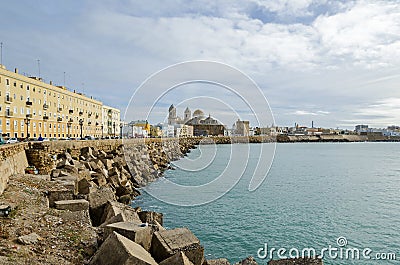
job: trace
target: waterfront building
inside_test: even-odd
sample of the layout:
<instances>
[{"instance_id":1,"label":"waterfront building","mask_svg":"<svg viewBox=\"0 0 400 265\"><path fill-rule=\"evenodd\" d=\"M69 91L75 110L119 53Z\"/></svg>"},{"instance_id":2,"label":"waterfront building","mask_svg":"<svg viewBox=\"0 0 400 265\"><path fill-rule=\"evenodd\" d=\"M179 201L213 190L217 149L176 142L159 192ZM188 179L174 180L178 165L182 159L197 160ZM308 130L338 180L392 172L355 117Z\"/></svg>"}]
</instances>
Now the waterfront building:
<instances>
[{"instance_id":1,"label":"waterfront building","mask_svg":"<svg viewBox=\"0 0 400 265\"><path fill-rule=\"evenodd\" d=\"M7 70L4 65L0 65L0 97L2 98L0 102L0 131L3 137L10 138L8 137L24 138L28 137L35 138L41 137L48 138L56 138L77 137L89 135L96 137L101 137L103 133L109 134L108 128L104 129L104 110L102 102L77 92L68 90L65 86L54 86L52 82L46 83L39 77L30 77L19 74L16 68L14 72ZM113 108L111 121L116 123L116 134L119 134L119 110Z\"/></svg>"},{"instance_id":2,"label":"waterfront building","mask_svg":"<svg viewBox=\"0 0 400 265\"><path fill-rule=\"evenodd\" d=\"M175 137L193 137L194 131L194 130L193 126L184 124L176 124L174 127L174 131Z\"/></svg>"},{"instance_id":3,"label":"waterfront building","mask_svg":"<svg viewBox=\"0 0 400 265\"><path fill-rule=\"evenodd\" d=\"M102 133L102 137L107 136L112 136L116 137L120 136L123 125L123 124L120 120L120 110L109 106L102 105L102 122L101 127Z\"/></svg>"},{"instance_id":4,"label":"waterfront building","mask_svg":"<svg viewBox=\"0 0 400 265\"><path fill-rule=\"evenodd\" d=\"M243 121L239 119L238 119L233 126L234 131L234 135L239 136L249 136L250 134L250 130L249 121Z\"/></svg>"}]
</instances>

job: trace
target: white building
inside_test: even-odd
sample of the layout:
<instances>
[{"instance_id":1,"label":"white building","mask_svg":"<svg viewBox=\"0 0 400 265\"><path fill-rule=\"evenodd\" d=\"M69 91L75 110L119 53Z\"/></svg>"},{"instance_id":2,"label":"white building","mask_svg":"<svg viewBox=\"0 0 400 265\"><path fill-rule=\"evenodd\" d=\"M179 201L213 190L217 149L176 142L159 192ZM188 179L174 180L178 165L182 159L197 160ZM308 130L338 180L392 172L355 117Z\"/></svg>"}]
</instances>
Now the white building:
<instances>
[{"instance_id":1,"label":"white building","mask_svg":"<svg viewBox=\"0 0 400 265\"><path fill-rule=\"evenodd\" d=\"M102 132L102 136L106 137L107 136L119 136L120 134L120 127L121 123L120 116L120 110L112 107L103 105L102 108L102 122L101 126Z\"/></svg>"}]
</instances>

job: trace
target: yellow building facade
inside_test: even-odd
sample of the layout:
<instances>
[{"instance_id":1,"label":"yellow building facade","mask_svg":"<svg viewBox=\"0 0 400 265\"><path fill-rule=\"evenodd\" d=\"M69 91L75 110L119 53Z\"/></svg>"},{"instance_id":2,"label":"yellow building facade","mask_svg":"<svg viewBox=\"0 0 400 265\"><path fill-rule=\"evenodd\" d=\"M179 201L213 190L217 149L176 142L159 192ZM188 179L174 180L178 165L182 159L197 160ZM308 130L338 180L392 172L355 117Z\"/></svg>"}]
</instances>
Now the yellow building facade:
<instances>
[{"instance_id":1,"label":"yellow building facade","mask_svg":"<svg viewBox=\"0 0 400 265\"><path fill-rule=\"evenodd\" d=\"M3 137L8 138L12 137L19 138L24 138L28 137L35 138L41 137L48 138L56 138L77 137L89 135L95 137L102 137L103 112L103 103L92 98L76 92L67 90L65 87L53 85L51 80L49 84L36 77L27 77L18 73L17 68L13 72L8 70L2 65L0 65L0 131ZM118 120L118 128L119 126L119 110L114 109L115 120Z\"/></svg>"}]
</instances>

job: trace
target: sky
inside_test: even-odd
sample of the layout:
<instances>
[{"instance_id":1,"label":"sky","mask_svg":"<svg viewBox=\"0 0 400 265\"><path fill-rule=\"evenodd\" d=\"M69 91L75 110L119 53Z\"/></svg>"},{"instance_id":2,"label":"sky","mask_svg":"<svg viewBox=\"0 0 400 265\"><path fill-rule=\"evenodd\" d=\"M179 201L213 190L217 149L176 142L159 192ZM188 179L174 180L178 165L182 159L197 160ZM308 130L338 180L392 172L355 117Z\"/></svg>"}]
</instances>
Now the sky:
<instances>
[{"instance_id":1,"label":"sky","mask_svg":"<svg viewBox=\"0 0 400 265\"><path fill-rule=\"evenodd\" d=\"M71 90L77 90L101 100L107 105L121 108L125 120L148 119L152 123L165 121L168 109L171 104L178 106L178 113L181 117L187 105L192 111L199 108L229 126L238 118L250 120L252 125L263 126L272 124L257 124L258 118L264 114L253 111L259 109L272 112L274 119L266 122L284 126L300 125L311 126L311 120L316 127L343 128L353 129L355 124L368 124L373 127L384 127L394 124L400 125L400 1L361 0L357 1L325 0L206 0L202 1L180 0L159 1L111 0L99 1L79 0L43 0L39 2L24 0L14 0L2 4L2 24L0 28L0 40L3 44L2 62L10 71L17 67L21 73L38 76L40 60L40 76L47 82L51 80L58 85L65 85ZM243 80L247 77L253 81L261 91L262 97L251 85L244 93L232 93L240 81L217 69L214 76L225 83L233 86L231 90L213 83L200 82L180 85L164 94L158 95L161 90L148 86L138 93L142 86L164 69L183 62L200 60L216 62L241 72ZM193 71L191 78L196 79L199 74Z\"/></svg>"}]
</instances>

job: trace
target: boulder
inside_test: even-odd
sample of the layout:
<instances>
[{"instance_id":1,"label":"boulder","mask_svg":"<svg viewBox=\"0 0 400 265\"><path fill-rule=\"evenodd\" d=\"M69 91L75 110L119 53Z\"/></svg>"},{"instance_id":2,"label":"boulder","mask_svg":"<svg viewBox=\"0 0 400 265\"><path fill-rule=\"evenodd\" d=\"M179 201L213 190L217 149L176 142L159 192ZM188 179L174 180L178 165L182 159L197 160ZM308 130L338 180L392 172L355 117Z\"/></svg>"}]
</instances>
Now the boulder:
<instances>
[{"instance_id":1,"label":"boulder","mask_svg":"<svg viewBox=\"0 0 400 265\"><path fill-rule=\"evenodd\" d=\"M101 187L99 188L93 188L88 195L89 206L89 210L93 225L97 226L101 224L101 220L104 213L104 209L108 201L115 201L116 199L114 193L112 189L108 187Z\"/></svg>"},{"instance_id":2,"label":"boulder","mask_svg":"<svg viewBox=\"0 0 400 265\"><path fill-rule=\"evenodd\" d=\"M105 237L109 236L114 231L122 235L140 245L147 251L151 250L150 249L152 237L152 230L150 227L140 224L128 222L120 222L116 223L113 223L105 226Z\"/></svg>"},{"instance_id":3,"label":"boulder","mask_svg":"<svg viewBox=\"0 0 400 265\"><path fill-rule=\"evenodd\" d=\"M59 210L61 210L78 211L89 210L89 202L86 200L80 199L78 200L68 200L56 201L55 204L55 208Z\"/></svg>"},{"instance_id":4,"label":"boulder","mask_svg":"<svg viewBox=\"0 0 400 265\"><path fill-rule=\"evenodd\" d=\"M74 193L72 190L64 188L59 188L57 189L53 189L48 191L49 206L54 208L56 200L57 201L66 200L72 200L74 197Z\"/></svg>"},{"instance_id":5,"label":"boulder","mask_svg":"<svg viewBox=\"0 0 400 265\"><path fill-rule=\"evenodd\" d=\"M271 265L323 265L323 263L322 259L316 258L298 258L294 259L289 259L275 260L271 260L266 264Z\"/></svg>"},{"instance_id":6,"label":"boulder","mask_svg":"<svg viewBox=\"0 0 400 265\"><path fill-rule=\"evenodd\" d=\"M183 252L180 251L176 253L176 254L169 258L165 260L158 264L161 265L193 265L193 264Z\"/></svg>"},{"instance_id":7,"label":"boulder","mask_svg":"<svg viewBox=\"0 0 400 265\"><path fill-rule=\"evenodd\" d=\"M207 260L204 265L230 265L229 261L228 260L224 258L220 258L220 259Z\"/></svg>"},{"instance_id":8,"label":"boulder","mask_svg":"<svg viewBox=\"0 0 400 265\"><path fill-rule=\"evenodd\" d=\"M142 211L138 212L139 217L142 222L145 223L155 224L155 221L161 225L163 225L163 214L161 213L149 211Z\"/></svg>"},{"instance_id":9,"label":"boulder","mask_svg":"<svg viewBox=\"0 0 400 265\"><path fill-rule=\"evenodd\" d=\"M92 258L89 263L91 265L134 265L157 265L157 263L151 256L142 246L115 232L113 232L104 242L96 253Z\"/></svg>"},{"instance_id":10,"label":"boulder","mask_svg":"<svg viewBox=\"0 0 400 265\"><path fill-rule=\"evenodd\" d=\"M139 224L143 223L142 222L137 213L131 206L128 206L122 203L117 202L113 201L108 201L105 206L103 215L101 219L101 223L107 222L107 221L121 213L123 213L125 218L131 222Z\"/></svg>"},{"instance_id":11,"label":"boulder","mask_svg":"<svg viewBox=\"0 0 400 265\"><path fill-rule=\"evenodd\" d=\"M88 180L89 179L84 178L80 180L79 179L78 186L78 193L81 194L86 195L84 194L89 194L91 189L97 187L93 182Z\"/></svg>"},{"instance_id":12,"label":"boulder","mask_svg":"<svg viewBox=\"0 0 400 265\"><path fill-rule=\"evenodd\" d=\"M235 265L258 265L258 264L252 256L250 256L245 259L239 262L234 264Z\"/></svg>"},{"instance_id":13,"label":"boulder","mask_svg":"<svg viewBox=\"0 0 400 265\"><path fill-rule=\"evenodd\" d=\"M180 251L184 252L185 254L194 265L202 265L204 260L204 247L200 245L199 239L187 228L175 228L177 229L160 231L154 233L152 240L150 252L156 261L160 262L171 257Z\"/></svg>"}]
</instances>

